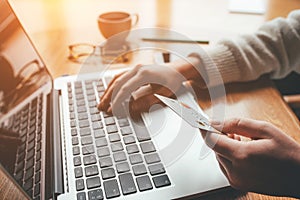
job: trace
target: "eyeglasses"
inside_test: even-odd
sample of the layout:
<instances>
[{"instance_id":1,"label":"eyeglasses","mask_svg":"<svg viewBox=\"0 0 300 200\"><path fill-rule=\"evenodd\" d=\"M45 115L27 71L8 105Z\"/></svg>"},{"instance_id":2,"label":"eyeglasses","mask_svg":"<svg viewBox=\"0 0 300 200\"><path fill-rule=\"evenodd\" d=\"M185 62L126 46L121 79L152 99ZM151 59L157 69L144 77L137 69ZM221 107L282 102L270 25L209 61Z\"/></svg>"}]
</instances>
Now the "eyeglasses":
<instances>
[{"instance_id":1,"label":"eyeglasses","mask_svg":"<svg viewBox=\"0 0 300 200\"><path fill-rule=\"evenodd\" d=\"M115 49L111 48L110 47L105 45L101 46L97 46L92 44L84 43L78 43L80 44L75 44L69 45L69 56L68 58L72 61L78 63L84 63L89 64L96 63L100 61L104 63L111 63L112 61L117 62L127 62L129 58L125 55L130 49L130 48L127 44L122 45Z\"/></svg>"}]
</instances>

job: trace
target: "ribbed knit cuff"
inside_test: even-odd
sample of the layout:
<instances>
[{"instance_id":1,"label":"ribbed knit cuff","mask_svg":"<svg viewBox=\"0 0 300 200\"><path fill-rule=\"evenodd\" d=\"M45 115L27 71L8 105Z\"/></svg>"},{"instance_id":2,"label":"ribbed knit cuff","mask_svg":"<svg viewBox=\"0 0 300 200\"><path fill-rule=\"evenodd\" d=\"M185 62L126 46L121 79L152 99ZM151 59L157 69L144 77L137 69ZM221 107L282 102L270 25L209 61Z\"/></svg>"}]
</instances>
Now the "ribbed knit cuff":
<instances>
[{"instance_id":1,"label":"ribbed knit cuff","mask_svg":"<svg viewBox=\"0 0 300 200\"><path fill-rule=\"evenodd\" d=\"M203 67L204 68L207 76L207 80L205 80L208 88L209 87L210 87L231 82L232 82L239 79L240 77L240 71L237 65L234 57L232 53L228 48L228 47L221 45L217 45L206 51L199 54L197 53L193 53L188 56L192 57L196 57L200 59L201 60L199 67L199 71L203 71Z\"/></svg>"}]
</instances>

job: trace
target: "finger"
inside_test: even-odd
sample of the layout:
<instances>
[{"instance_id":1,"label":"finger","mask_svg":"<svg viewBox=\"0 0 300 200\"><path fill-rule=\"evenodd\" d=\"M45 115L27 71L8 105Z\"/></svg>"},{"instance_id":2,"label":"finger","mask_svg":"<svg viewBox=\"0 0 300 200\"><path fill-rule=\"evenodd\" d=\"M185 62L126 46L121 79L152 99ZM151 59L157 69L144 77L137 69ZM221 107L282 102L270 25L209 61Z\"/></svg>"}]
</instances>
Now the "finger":
<instances>
[{"instance_id":1,"label":"finger","mask_svg":"<svg viewBox=\"0 0 300 200\"><path fill-rule=\"evenodd\" d=\"M132 112L140 113L143 112L148 111L152 105L157 104L162 104L162 103L158 98L154 96L154 92L155 93L166 96L168 97L173 95L173 92L168 89L168 88L160 86L160 88L156 87L156 90L152 92L153 93L141 97L131 103L131 108Z\"/></svg>"},{"instance_id":2,"label":"finger","mask_svg":"<svg viewBox=\"0 0 300 200\"><path fill-rule=\"evenodd\" d=\"M115 76L114 77L109 83L106 89L101 97L100 102L97 107L98 107L99 110L107 110L109 106L110 99L109 94L112 87L113 89L113 85L118 78L122 76L125 72L121 72L123 73L118 74Z\"/></svg>"},{"instance_id":3,"label":"finger","mask_svg":"<svg viewBox=\"0 0 300 200\"><path fill-rule=\"evenodd\" d=\"M114 76L114 77L108 84L107 89L111 87L116 80L121 76L127 72L126 70L125 72L123 72ZM103 95L104 96L107 92L107 91L106 89Z\"/></svg>"},{"instance_id":4,"label":"finger","mask_svg":"<svg viewBox=\"0 0 300 200\"><path fill-rule=\"evenodd\" d=\"M124 102L131 96L132 92L136 90L140 87L144 85L148 84L149 81L142 76L136 75L138 76L134 76L131 78L118 89L119 88L114 89L117 91L115 92L114 92L111 98L113 112L114 114L118 114L119 110L122 109L122 103Z\"/></svg>"},{"instance_id":5,"label":"finger","mask_svg":"<svg viewBox=\"0 0 300 200\"><path fill-rule=\"evenodd\" d=\"M232 139L230 138L226 135L225 134L223 135L211 132L201 132L203 137L206 144L217 153L230 160L232 160L234 157L234 153L240 146L240 142Z\"/></svg>"},{"instance_id":6,"label":"finger","mask_svg":"<svg viewBox=\"0 0 300 200\"><path fill-rule=\"evenodd\" d=\"M231 119L226 121L222 123L216 122L212 122L212 126L217 129L223 131L221 132L229 133L233 133L244 136L254 139L265 138L270 138L271 136L270 134L275 131L275 127L270 124L266 122L256 120L235 118L236 119Z\"/></svg>"},{"instance_id":7,"label":"finger","mask_svg":"<svg viewBox=\"0 0 300 200\"><path fill-rule=\"evenodd\" d=\"M140 64L133 69L123 74L122 74L118 77L112 82L112 80L110 86L106 89L106 93L102 96L101 101L99 105L99 109L102 110L106 111L107 110L112 99L111 99L113 94L118 92L124 83L130 79L135 75L137 71L141 66Z\"/></svg>"}]
</instances>

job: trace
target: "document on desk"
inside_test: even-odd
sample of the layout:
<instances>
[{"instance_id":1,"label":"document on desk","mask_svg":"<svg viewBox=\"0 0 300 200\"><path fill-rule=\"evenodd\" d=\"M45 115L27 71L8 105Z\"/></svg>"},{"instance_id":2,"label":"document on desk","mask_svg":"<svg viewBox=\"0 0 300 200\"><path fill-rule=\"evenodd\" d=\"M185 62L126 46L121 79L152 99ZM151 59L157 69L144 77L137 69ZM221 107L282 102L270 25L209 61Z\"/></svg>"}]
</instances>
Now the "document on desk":
<instances>
[{"instance_id":1,"label":"document on desk","mask_svg":"<svg viewBox=\"0 0 300 200\"><path fill-rule=\"evenodd\" d=\"M266 0L229 0L228 10L231 12L235 13L239 13L256 14L264 14L266 10Z\"/></svg>"}]
</instances>

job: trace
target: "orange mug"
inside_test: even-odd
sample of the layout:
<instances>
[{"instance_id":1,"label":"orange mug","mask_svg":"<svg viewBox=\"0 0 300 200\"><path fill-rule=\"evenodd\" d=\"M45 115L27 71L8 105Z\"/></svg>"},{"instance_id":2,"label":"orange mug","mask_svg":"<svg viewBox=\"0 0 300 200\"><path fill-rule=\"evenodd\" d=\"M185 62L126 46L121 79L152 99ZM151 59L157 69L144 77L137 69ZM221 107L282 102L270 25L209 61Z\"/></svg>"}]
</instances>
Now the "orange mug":
<instances>
[{"instance_id":1,"label":"orange mug","mask_svg":"<svg viewBox=\"0 0 300 200\"><path fill-rule=\"evenodd\" d=\"M98 26L100 31L105 38L108 39L112 38L112 36L116 36L116 38L112 40L116 40L119 42L125 41L132 27L136 26L139 20L139 18L138 14L131 14L124 12L118 11L114 11L116 12L109 12L101 14L98 18Z\"/></svg>"}]
</instances>

